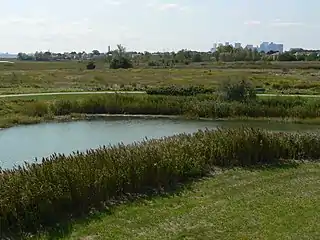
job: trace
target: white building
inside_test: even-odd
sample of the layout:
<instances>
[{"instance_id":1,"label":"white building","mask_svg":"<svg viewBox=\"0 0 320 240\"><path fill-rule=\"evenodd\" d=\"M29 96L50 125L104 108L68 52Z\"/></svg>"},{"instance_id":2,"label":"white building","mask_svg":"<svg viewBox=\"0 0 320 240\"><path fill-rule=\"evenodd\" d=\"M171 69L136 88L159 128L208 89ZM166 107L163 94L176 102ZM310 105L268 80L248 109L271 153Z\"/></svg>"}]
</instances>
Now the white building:
<instances>
[{"instance_id":1,"label":"white building","mask_svg":"<svg viewBox=\"0 0 320 240\"><path fill-rule=\"evenodd\" d=\"M214 42L213 46L210 51L213 53L217 51L217 44L215 43Z\"/></svg>"},{"instance_id":2,"label":"white building","mask_svg":"<svg viewBox=\"0 0 320 240\"><path fill-rule=\"evenodd\" d=\"M254 46L252 45L248 45L244 48L251 50L249 49L254 50Z\"/></svg>"},{"instance_id":3,"label":"white building","mask_svg":"<svg viewBox=\"0 0 320 240\"><path fill-rule=\"evenodd\" d=\"M241 48L241 43L235 43L235 46L233 46L237 49Z\"/></svg>"},{"instance_id":4,"label":"white building","mask_svg":"<svg viewBox=\"0 0 320 240\"><path fill-rule=\"evenodd\" d=\"M266 53L270 51L269 42L264 42L262 43L261 43L259 48L258 51L261 52L265 52Z\"/></svg>"},{"instance_id":5,"label":"white building","mask_svg":"<svg viewBox=\"0 0 320 240\"><path fill-rule=\"evenodd\" d=\"M267 53L271 51L276 52L283 53L284 49L284 48L283 44L279 44L271 42L272 43L266 42L262 42L264 43L261 43L259 48L258 49L259 52L263 52Z\"/></svg>"}]
</instances>

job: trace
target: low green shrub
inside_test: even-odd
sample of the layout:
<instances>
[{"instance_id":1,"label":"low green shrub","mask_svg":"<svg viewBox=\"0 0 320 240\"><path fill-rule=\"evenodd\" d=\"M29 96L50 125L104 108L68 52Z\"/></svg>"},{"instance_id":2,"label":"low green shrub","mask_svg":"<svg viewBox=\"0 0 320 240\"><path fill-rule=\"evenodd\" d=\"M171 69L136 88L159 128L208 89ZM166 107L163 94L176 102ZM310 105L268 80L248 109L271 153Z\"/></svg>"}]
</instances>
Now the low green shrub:
<instances>
[{"instance_id":1,"label":"low green shrub","mask_svg":"<svg viewBox=\"0 0 320 240\"><path fill-rule=\"evenodd\" d=\"M0 171L0 215L1 237L12 232L33 232L56 224L64 220L88 213L92 209L100 207L109 201L123 197L128 194L146 193L151 189L163 189L192 178L203 176L210 172L214 166L226 167L278 163L283 159L309 160L320 159L320 135L312 134L272 133L255 129L240 128L235 129L212 131L200 131L194 134L183 134L158 140L153 140L136 143L127 146L120 144L116 146L105 147L95 150L89 150L85 153L78 153L68 156L55 154L48 158L43 160L42 164L28 164L13 170Z\"/></svg>"},{"instance_id":2,"label":"low green shrub","mask_svg":"<svg viewBox=\"0 0 320 240\"><path fill-rule=\"evenodd\" d=\"M115 58L111 60L110 64L110 68L113 69L118 69L122 68L124 69L128 69L133 67L133 65L130 59L129 59L125 57L118 57L120 58Z\"/></svg>"},{"instance_id":3,"label":"low green shrub","mask_svg":"<svg viewBox=\"0 0 320 240\"><path fill-rule=\"evenodd\" d=\"M92 70L96 68L96 66L94 62L92 61L90 61L86 66L87 70Z\"/></svg>"},{"instance_id":4,"label":"low green shrub","mask_svg":"<svg viewBox=\"0 0 320 240\"><path fill-rule=\"evenodd\" d=\"M166 87L162 87L149 89L147 90L147 94L152 95L160 95L179 96L193 96L199 94L206 94L213 93L216 91L213 89L207 88L200 86L192 86L184 87L172 86L168 86Z\"/></svg>"},{"instance_id":5,"label":"low green shrub","mask_svg":"<svg viewBox=\"0 0 320 240\"><path fill-rule=\"evenodd\" d=\"M228 79L227 81L223 81L221 85L221 91L222 95L226 100L231 101L238 101L245 102L253 100L257 99L256 98L256 91L252 83L246 80L239 80L241 81Z\"/></svg>"},{"instance_id":6,"label":"low green shrub","mask_svg":"<svg viewBox=\"0 0 320 240\"><path fill-rule=\"evenodd\" d=\"M156 67L160 66L160 63L157 61L149 61L148 64L149 67Z\"/></svg>"}]
</instances>

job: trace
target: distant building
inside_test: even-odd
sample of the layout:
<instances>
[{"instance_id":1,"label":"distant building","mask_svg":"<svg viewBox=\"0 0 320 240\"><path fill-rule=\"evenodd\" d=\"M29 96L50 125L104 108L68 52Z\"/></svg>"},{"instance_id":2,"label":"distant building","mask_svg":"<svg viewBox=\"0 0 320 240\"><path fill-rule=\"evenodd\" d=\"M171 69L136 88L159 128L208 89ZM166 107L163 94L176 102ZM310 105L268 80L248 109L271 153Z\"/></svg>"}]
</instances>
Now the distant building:
<instances>
[{"instance_id":1,"label":"distant building","mask_svg":"<svg viewBox=\"0 0 320 240\"><path fill-rule=\"evenodd\" d=\"M214 42L213 46L210 51L213 53L217 51L217 44L215 43Z\"/></svg>"},{"instance_id":2,"label":"distant building","mask_svg":"<svg viewBox=\"0 0 320 240\"><path fill-rule=\"evenodd\" d=\"M241 43L235 43L235 46L234 47L238 49L241 48Z\"/></svg>"},{"instance_id":3,"label":"distant building","mask_svg":"<svg viewBox=\"0 0 320 240\"><path fill-rule=\"evenodd\" d=\"M0 53L0 58L3 59L12 59L17 58L17 54L2 53Z\"/></svg>"},{"instance_id":4,"label":"distant building","mask_svg":"<svg viewBox=\"0 0 320 240\"><path fill-rule=\"evenodd\" d=\"M282 44L277 44L277 48L278 46L279 53L283 53L284 51L284 45Z\"/></svg>"},{"instance_id":5,"label":"distant building","mask_svg":"<svg viewBox=\"0 0 320 240\"><path fill-rule=\"evenodd\" d=\"M284 48L283 44L279 44L271 42L272 43L267 42L263 42L263 44L262 42L258 48L259 53L260 52L264 52L267 53L272 51L275 52L283 53L284 49Z\"/></svg>"},{"instance_id":6,"label":"distant building","mask_svg":"<svg viewBox=\"0 0 320 240\"><path fill-rule=\"evenodd\" d=\"M259 52L265 52L266 53L270 51L269 42L265 42L261 43L259 48Z\"/></svg>"},{"instance_id":7,"label":"distant building","mask_svg":"<svg viewBox=\"0 0 320 240\"><path fill-rule=\"evenodd\" d=\"M246 47L245 48L250 50L254 50L254 46L252 45L246 45Z\"/></svg>"}]
</instances>

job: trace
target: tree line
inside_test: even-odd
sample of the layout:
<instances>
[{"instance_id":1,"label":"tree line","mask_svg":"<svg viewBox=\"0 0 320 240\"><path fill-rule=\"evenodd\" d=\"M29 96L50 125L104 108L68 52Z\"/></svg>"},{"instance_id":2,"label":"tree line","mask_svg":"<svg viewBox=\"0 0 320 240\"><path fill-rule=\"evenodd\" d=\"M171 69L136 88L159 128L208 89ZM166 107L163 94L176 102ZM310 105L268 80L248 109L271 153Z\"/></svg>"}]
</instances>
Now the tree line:
<instances>
[{"instance_id":1,"label":"tree line","mask_svg":"<svg viewBox=\"0 0 320 240\"><path fill-rule=\"evenodd\" d=\"M19 53L18 56L18 60L33 61L54 61L77 60L100 60L110 63L121 57L121 62L125 59L132 61L133 64L138 65L142 63L151 66L169 66L179 64L185 64L207 62L226 62L249 61L320 61L320 51L312 51L308 50L304 51L304 49L287 51L283 53L275 52L259 52L255 49L239 48L235 48L232 46L219 46L215 52L202 52L183 49L176 52L127 52L123 46L118 45L116 50L106 53L101 53L97 50L93 50L91 53L80 52L53 53L49 51L43 52L37 52L33 54Z\"/></svg>"}]
</instances>

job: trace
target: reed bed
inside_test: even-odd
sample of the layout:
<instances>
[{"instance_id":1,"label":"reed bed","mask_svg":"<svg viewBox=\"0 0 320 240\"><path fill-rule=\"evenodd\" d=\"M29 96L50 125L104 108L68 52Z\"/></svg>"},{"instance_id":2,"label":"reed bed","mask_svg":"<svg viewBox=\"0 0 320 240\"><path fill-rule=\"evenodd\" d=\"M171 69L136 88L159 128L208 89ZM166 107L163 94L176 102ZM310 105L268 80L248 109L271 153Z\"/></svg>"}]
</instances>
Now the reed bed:
<instances>
[{"instance_id":1,"label":"reed bed","mask_svg":"<svg viewBox=\"0 0 320 240\"><path fill-rule=\"evenodd\" d=\"M37 117L64 115L69 115L73 113L88 114L141 114L182 115L194 117L213 118L232 118L242 117L279 118L316 118L320 117L320 99L311 99L295 97L283 98L259 98L255 100L245 102L229 101L222 100L216 95L178 96L166 96L144 95L140 96L119 94L119 95L108 94L100 96L93 96L88 98L78 99L65 99L47 102L33 101L23 104L23 110L28 116Z\"/></svg>"},{"instance_id":2,"label":"reed bed","mask_svg":"<svg viewBox=\"0 0 320 240\"><path fill-rule=\"evenodd\" d=\"M244 102L223 100L219 95L213 94L201 94L194 96L174 96L152 95L114 94L106 94L93 96L51 99L6 99L0 100L0 127L8 127L19 124L29 124L62 119L81 118L88 114L131 114L154 115L178 115L190 118L229 119L244 119L248 118L271 119L300 122L310 122L315 123L319 122L320 114L320 98L284 97L257 98L257 99Z\"/></svg>"},{"instance_id":3,"label":"reed bed","mask_svg":"<svg viewBox=\"0 0 320 240\"><path fill-rule=\"evenodd\" d=\"M176 136L155 140L144 141L128 145L107 146L96 150L89 150L84 153L78 152L68 156L55 154L45 160L40 164L29 164L10 170L2 170L0 174L0 223L2 237L6 234L21 232L27 233L39 231L80 215L87 214L90 210L99 208L105 204L116 199L120 199L129 194L141 194L154 190L167 189L181 182L203 176L211 172L214 167L253 166L253 165L279 163L281 159L314 160L320 158L320 135L316 134L271 133L263 130L247 128L237 129L220 129L216 131L200 131L194 134L181 134Z\"/></svg>"}]
</instances>

